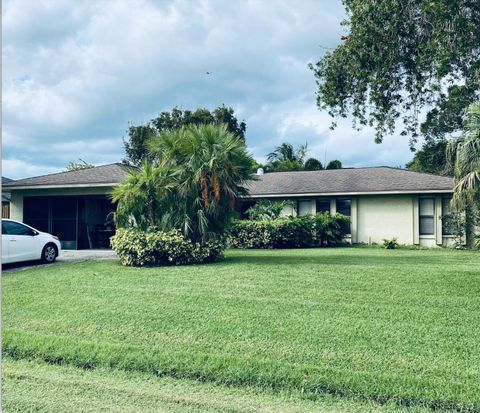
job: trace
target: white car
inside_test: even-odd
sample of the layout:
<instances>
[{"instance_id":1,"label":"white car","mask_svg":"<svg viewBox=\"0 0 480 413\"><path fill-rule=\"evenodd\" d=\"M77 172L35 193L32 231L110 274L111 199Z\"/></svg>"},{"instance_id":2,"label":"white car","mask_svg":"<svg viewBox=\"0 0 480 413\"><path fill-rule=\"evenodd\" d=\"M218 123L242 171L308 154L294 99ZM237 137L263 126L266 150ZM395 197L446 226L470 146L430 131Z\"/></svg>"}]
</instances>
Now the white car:
<instances>
[{"instance_id":1,"label":"white car","mask_svg":"<svg viewBox=\"0 0 480 413\"><path fill-rule=\"evenodd\" d=\"M8 219L2 219L2 264L34 260L40 260L45 263L53 263L61 251L61 245L57 237L47 233L39 231L27 225L17 221Z\"/></svg>"}]
</instances>

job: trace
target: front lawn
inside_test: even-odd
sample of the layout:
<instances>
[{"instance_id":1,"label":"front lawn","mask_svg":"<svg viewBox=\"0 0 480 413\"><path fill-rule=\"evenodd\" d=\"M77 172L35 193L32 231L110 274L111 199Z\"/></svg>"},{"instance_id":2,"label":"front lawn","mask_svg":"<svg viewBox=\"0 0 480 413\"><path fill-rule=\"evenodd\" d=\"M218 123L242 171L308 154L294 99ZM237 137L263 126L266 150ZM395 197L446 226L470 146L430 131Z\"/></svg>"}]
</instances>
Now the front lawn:
<instances>
[{"instance_id":1,"label":"front lawn","mask_svg":"<svg viewBox=\"0 0 480 413\"><path fill-rule=\"evenodd\" d=\"M3 276L3 351L13 359L36 359L86 368L111 368L143 374L197 380L240 387L247 386L270 391L296 391L311 399L327 394L342 398L471 411L480 410L480 254L458 251L434 250L394 250L341 248L279 251L228 251L225 261L213 265L161 268L124 268L114 261L73 263L33 269Z\"/></svg>"}]
</instances>

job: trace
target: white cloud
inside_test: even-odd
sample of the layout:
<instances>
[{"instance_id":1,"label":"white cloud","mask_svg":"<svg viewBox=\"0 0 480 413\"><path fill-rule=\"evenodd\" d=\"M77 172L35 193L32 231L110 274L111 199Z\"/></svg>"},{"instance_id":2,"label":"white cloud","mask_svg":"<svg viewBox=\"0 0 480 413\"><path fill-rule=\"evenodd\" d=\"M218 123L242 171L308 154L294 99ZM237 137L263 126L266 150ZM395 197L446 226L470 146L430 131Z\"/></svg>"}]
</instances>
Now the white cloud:
<instances>
[{"instance_id":1,"label":"white cloud","mask_svg":"<svg viewBox=\"0 0 480 413\"><path fill-rule=\"evenodd\" d=\"M262 156L284 140L303 142L307 139L316 155L327 144L329 153L351 164L370 163L385 159L396 165L404 162L406 143L397 138L381 146L374 145L372 132L355 133L345 122L334 132L328 130L330 119L315 108L315 82L307 64L318 59L327 47L335 47L343 31L339 24L344 12L340 2L306 0L295 6L288 0L229 2L218 0L202 0L193 4L188 0L156 1L152 0L84 1L68 0L6 1L4 9L3 87L4 91L4 156L12 163L14 159L41 167L62 169L67 161L80 157L91 163L118 161L124 155L121 140L129 122L144 123L160 111L177 106L187 109L202 107L214 108L224 103L235 108L240 118L247 120L247 141L255 155ZM23 169L17 173L27 177L33 169ZM39 148L50 155L39 156Z\"/></svg>"},{"instance_id":2,"label":"white cloud","mask_svg":"<svg viewBox=\"0 0 480 413\"><path fill-rule=\"evenodd\" d=\"M2 176L4 176L13 179L19 179L25 177L30 177L43 175L45 174L59 172L58 168L54 167L50 167L43 165L38 165L26 162L16 159L2 159Z\"/></svg>"}]
</instances>

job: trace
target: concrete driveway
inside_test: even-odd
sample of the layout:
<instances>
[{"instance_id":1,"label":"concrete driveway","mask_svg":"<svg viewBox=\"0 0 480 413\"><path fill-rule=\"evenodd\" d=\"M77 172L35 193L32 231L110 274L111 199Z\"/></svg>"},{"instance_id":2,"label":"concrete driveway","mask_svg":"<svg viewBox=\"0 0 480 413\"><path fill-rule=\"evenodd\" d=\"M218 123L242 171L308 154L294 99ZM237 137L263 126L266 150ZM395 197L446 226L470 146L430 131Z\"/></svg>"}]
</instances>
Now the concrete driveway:
<instances>
[{"instance_id":1,"label":"concrete driveway","mask_svg":"<svg viewBox=\"0 0 480 413\"><path fill-rule=\"evenodd\" d=\"M37 261L22 262L13 264L6 264L2 266L2 273L10 273L47 265L50 266L54 266L58 263L71 262L79 262L93 260L110 260L118 258L114 250L100 249L98 250L62 250L55 263L51 264L41 264Z\"/></svg>"}]
</instances>

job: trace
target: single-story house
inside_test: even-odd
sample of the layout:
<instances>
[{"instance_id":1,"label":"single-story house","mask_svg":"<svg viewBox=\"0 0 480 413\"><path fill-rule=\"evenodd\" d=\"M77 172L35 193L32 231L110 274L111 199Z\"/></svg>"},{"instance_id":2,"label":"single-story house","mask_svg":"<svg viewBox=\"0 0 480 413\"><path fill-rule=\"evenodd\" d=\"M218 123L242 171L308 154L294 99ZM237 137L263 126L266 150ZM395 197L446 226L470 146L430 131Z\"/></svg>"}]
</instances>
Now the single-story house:
<instances>
[{"instance_id":1,"label":"single-story house","mask_svg":"<svg viewBox=\"0 0 480 413\"><path fill-rule=\"evenodd\" d=\"M242 213L260 199L291 200L291 206L284 210L284 215L303 215L326 211L348 215L351 219L351 233L349 238L352 243L380 243L383 239L396 237L399 243L427 246L445 246L450 244L452 237L442 220L442 216L448 214L453 188L452 178L387 167L370 167L366 168L348 168L333 170L286 172L257 174L256 180L248 182L249 196L239 201L239 209ZM11 217L58 236L62 241L64 248L95 248L108 246L108 239L114 232L111 220L111 213L115 208L108 196L112 188L128 175L122 164L111 164L83 170L64 172L14 181L3 186L11 192Z\"/></svg>"}]
</instances>

